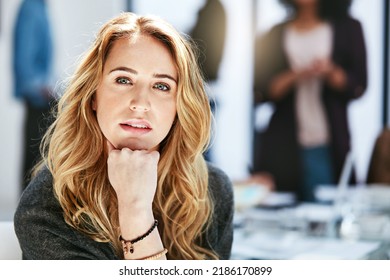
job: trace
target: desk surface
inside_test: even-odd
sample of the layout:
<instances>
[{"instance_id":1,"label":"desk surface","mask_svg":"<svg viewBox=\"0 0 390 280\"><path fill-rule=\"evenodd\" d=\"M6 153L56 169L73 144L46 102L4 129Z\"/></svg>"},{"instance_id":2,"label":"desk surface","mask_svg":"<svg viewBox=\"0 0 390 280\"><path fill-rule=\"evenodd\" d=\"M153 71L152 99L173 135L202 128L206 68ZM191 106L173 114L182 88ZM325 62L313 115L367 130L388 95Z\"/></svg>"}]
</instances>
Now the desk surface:
<instances>
[{"instance_id":1,"label":"desk surface","mask_svg":"<svg viewBox=\"0 0 390 280\"><path fill-rule=\"evenodd\" d=\"M262 234L258 233L254 234L249 237L240 231L236 231L232 251L232 259L279 259L283 260L292 259L313 259L317 260L324 259L344 260L369 259L371 254L381 249L381 242L369 241L345 241L337 239L315 238L305 238L298 235L288 235L282 236L277 234L273 235L269 233Z\"/></svg>"},{"instance_id":2,"label":"desk surface","mask_svg":"<svg viewBox=\"0 0 390 280\"><path fill-rule=\"evenodd\" d=\"M310 205L306 204L286 209L271 209L251 208L236 212L234 221L235 225L234 238L232 250L232 259L317 259L329 259L344 260L367 259L389 259L390 255L390 246L384 247L382 240L370 240L348 239L332 238L324 228L322 232L317 232L313 234L308 234L307 229L308 221L317 219L317 221L324 222L330 220L330 212L331 206L321 205Z\"/></svg>"}]
</instances>

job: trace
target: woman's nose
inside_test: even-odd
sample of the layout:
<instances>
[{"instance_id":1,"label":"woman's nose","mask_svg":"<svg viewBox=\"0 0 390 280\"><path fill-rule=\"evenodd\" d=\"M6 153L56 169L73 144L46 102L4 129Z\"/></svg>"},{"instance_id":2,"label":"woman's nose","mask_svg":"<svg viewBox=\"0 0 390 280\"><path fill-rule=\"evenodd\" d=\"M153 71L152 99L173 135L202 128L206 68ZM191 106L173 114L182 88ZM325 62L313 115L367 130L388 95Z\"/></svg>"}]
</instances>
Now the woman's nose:
<instances>
[{"instance_id":1,"label":"woman's nose","mask_svg":"<svg viewBox=\"0 0 390 280\"><path fill-rule=\"evenodd\" d=\"M134 92L133 91L132 97L130 100L129 106L130 110L135 111L143 112L151 110L150 109L150 104L149 97L148 99L149 94L147 89L139 89L138 91Z\"/></svg>"}]
</instances>

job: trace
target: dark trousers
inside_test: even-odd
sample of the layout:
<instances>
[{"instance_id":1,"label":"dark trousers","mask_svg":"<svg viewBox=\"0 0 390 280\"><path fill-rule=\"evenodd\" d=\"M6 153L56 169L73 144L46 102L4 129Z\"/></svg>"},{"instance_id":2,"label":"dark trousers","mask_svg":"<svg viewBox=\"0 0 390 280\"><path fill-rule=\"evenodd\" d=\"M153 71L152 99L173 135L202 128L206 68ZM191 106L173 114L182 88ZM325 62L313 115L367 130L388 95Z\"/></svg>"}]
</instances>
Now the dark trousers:
<instances>
[{"instance_id":1,"label":"dark trousers","mask_svg":"<svg viewBox=\"0 0 390 280\"><path fill-rule=\"evenodd\" d=\"M308 202L316 202L315 189L320 185L335 185L335 177L333 173L333 169L331 156L331 152L329 147L325 145L322 146L320 146L309 148L302 148L301 153L302 153L303 167L303 176L304 180L303 185L301 191L302 196L302 200Z\"/></svg>"},{"instance_id":2,"label":"dark trousers","mask_svg":"<svg viewBox=\"0 0 390 280\"><path fill-rule=\"evenodd\" d=\"M25 109L26 109L24 125L24 142L23 151L22 192L28 184L30 180L31 172L34 166L41 158L39 148L41 140L48 127L50 124L50 107L48 106L44 108L35 107L30 104L27 101Z\"/></svg>"}]
</instances>

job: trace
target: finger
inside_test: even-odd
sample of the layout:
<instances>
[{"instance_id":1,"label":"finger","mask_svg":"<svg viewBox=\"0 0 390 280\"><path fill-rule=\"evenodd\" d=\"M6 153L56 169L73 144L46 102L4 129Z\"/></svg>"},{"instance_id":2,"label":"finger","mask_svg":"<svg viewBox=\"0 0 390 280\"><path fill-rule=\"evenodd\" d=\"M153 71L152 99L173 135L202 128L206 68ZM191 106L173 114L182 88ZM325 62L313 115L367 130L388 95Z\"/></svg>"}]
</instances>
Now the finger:
<instances>
[{"instance_id":1,"label":"finger","mask_svg":"<svg viewBox=\"0 0 390 280\"><path fill-rule=\"evenodd\" d=\"M157 151L153 151L149 153L152 155L152 156L156 161L158 164L160 157L160 153Z\"/></svg>"}]
</instances>

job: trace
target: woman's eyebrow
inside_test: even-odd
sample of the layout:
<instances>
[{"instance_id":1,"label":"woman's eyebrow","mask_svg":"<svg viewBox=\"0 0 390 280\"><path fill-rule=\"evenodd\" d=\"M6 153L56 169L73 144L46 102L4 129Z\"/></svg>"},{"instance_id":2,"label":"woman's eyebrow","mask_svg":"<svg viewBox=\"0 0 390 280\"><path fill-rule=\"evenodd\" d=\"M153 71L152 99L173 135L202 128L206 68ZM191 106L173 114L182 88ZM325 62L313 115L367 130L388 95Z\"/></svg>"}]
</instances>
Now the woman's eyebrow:
<instances>
[{"instance_id":1,"label":"woman's eyebrow","mask_svg":"<svg viewBox=\"0 0 390 280\"><path fill-rule=\"evenodd\" d=\"M133 69L128 67L120 66L121 67L117 67L109 71L109 73L111 73L117 71L123 71L128 72L134 74L138 74L138 72L137 71Z\"/></svg>"},{"instance_id":2,"label":"woman's eyebrow","mask_svg":"<svg viewBox=\"0 0 390 280\"><path fill-rule=\"evenodd\" d=\"M117 67L109 71L109 73L111 73L117 71L123 71L131 73L137 75L138 73L137 71L131 68L123 66L119 66L121 67ZM157 78L165 78L169 79L173 81L177 84L177 79L175 79L172 75L159 73L156 73L152 75L154 76L152 77Z\"/></svg>"},{"instance_id":3,"label":"woman's eyebrow","mask_svg":"<svg viewBox=\"0 0 390 280\"><path fill-rule=\"evenodd\" d=\"M173 81L177 84L177 80L175 78L168 74L159 74L157 73L153 75L153 77L158 78L165 78L169 79Z\"/></svg>"}]
</instances>

